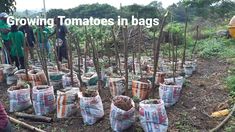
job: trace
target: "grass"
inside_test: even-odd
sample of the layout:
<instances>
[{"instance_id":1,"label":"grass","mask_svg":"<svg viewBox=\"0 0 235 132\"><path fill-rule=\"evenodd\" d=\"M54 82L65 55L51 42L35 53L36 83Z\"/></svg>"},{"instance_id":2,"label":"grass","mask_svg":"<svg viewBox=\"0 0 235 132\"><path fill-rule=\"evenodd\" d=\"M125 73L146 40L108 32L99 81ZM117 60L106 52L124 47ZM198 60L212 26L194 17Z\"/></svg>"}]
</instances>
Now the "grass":
<instances>
[{"instance_id":1,"label":"grass","mask_svg":"<svg viewBox=\"0 0 235 132\"><path fill-rule=\"evenodd\" d=\"M227 88L229 89L230 93L231 96L234 97L235 97L235 75L231 75L227 77L226 82Z\"/></svg>"},{"instance_id":2,"label":"grass","mask_svg":"<svg viewBox=\"0 0 235 132\"><path fill-rule=\"evenodd\" d=\"M231 58L235 57L235 41L233 39L219 38L210 38L203 40L199 41L198 46L198 52L200 57L207 58L217 57L224 58Z\"/></svg>"}]
</instances>

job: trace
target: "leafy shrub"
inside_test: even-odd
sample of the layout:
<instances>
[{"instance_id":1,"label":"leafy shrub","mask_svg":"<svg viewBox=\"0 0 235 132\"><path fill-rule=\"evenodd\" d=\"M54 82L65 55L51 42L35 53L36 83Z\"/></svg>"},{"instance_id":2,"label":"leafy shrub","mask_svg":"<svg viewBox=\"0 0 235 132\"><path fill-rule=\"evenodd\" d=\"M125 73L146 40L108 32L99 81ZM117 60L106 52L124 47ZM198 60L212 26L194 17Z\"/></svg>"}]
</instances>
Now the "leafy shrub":
<instances>
[{"instance_id":1,"label":"leafy shrub","mask_svg":"<svg viewBox=\"0 0 235 132\"><path fill-rule=\"evenodd\" d=\"M230 57L235 57L235 44L234 40L222 38L211 38L207 39L199 41L198 45L199 47L199 55L204 58L219 57L225 58Z\"/></svg>"},{"instance_id":2,"label":"leafy shrub","mask_svg":"<svg viewBox=\"0 0 235 132\"><path fill-rule=\"evenodd\" d=\"M235 92L235 75L233 75L228 77L227 76L226 83L226 84L232 94L233 93Z\"/></svg>"}]
</instances>

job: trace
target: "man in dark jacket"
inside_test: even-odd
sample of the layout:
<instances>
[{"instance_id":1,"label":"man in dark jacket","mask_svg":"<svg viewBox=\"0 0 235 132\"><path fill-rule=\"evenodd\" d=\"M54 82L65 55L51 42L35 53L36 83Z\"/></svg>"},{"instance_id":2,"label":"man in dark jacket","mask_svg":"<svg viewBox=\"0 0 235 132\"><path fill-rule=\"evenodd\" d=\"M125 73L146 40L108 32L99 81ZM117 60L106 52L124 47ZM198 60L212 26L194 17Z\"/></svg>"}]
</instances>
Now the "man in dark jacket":
<instances>
[{"instance_id":1,"label":"man in dark jacket","mask_svg":"<svg viewBox=\"0 0 235 132\"><path fill-rule=\"evenodd\" d=\"M62 60L64 57L67 61L68 59L68 54L67 50L68 50L66 35L67 35L68 31L66 26L61 24L60 21L60 19L59 18L55 18L56 26L54 32L48 37L50 37L55 34L56 34L56 47L58 58L59 61L62 62Z\"/></svg>"},{"instance_id":2,"label":"man in dark jacket","mask_svg":"<svg viewBox=\"0 0 235 132\"><path fill-rule=\"evenodd\" d=\"M29 51L31 59L34 59L34 55L33 51L35 42L35 38L32 27L28 25L27 19L25 18L24 18L26 21L26 25L22 25L19 29L19 31L23 32L25 37L26 37L26 42L27 54L28 52Z\"/></svg>"}]
</instances>

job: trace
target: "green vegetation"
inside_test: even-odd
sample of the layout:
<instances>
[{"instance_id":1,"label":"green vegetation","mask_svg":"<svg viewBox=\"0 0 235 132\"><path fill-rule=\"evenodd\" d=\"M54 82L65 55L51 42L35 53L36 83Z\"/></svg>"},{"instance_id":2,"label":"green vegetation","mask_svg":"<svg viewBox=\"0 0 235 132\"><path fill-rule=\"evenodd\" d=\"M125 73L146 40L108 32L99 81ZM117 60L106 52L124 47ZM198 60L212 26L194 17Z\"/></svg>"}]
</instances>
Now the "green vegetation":
<instances>
[{"instance_id":1,"label":"green vegetation","mask_svg":"<svg viewBox=\"0 0 235 132\"><path fill-rule=\"evenodd\" d=\"M209 38L199 41L198 47L199 55L204 58L220 57L223 58L230 58L235 57L235 51L234 53L235 47L235 41L231 39L221 38Z\"/></svg>"}]
</instances>

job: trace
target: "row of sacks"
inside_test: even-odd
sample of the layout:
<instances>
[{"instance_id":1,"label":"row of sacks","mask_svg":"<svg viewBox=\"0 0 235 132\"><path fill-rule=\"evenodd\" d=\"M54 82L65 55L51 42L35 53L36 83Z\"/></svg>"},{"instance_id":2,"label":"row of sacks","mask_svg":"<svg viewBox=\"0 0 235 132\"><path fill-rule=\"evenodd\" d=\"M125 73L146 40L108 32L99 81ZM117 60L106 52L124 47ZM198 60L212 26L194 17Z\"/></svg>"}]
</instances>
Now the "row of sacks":
<instances>
[{"instance_id":1,"label":"row of sacks","mask_svg":"<svg viewBox=\"0 0 235 132\"><path fill-rule=\"evenodd\" d=\"M79 106L78 101L79 97L81 102L83 97L79 96L78 96L80 91L79 88L75 87L68 87L62 90L57 90L56 95L54 95L54 90L53 86L42 85L34 86L32 90L32 95L30 91L30 87L28 84L24 85L25 84L18 84L20 85L10 87L8 90L8 95L10 102L10 112L15 112L22 111L26 109L27 109L33 105L34 111L36 115L48 115L46 114L53 112L56 108L57 114L57 118L63 118L68 117L74 113L75 112L76 112Z\"/></svg>"},{"instance_id":2,"label":"row of sacks","mask_svg":"<svg viewBox=\"0 0 235 132\"><path fill-rule=\"evenodd\" d=\"M180 76L175 78L175 83L173 78L164 78L164 74L159 72L158 77L157 75L155 83L158 84L159 84L159 93L160 97L164 102L167 107L172 105L176 103L178 100L180 96L181 91L183 86L184 81L185 81L184 77ZM147 99L152 91L152 87L151 83L152 83L149 79L145 78L142 78L138 80L132 80L132 93L133 97L136 97L141 100ZM113 97L124 94L125 90L125 78L123 77L119 77L121 78L108 78L109 86L111 94Z\"/></svg>"},{"instance_id":3,"label":"row of sacks","mask_svg":"<svg viewBox=\"0 0 235 132\"><path fill-rule=\"evenodd\" d=\"M165 103L161 100L156 99L144 100L139 103L139 114L137 115L135 113L135 104L133 100L129 97L121 95L114 97L112 101L110 113L110 120L111 128L115 131L122 131L127 129L134 125L134 124L138 115L140 121L140 123L145 132L152 132L157 131L162 132L166 132L168 127L168 119L164 104Z\"/></svg>"}]
</instances>

